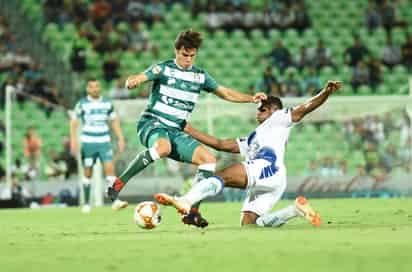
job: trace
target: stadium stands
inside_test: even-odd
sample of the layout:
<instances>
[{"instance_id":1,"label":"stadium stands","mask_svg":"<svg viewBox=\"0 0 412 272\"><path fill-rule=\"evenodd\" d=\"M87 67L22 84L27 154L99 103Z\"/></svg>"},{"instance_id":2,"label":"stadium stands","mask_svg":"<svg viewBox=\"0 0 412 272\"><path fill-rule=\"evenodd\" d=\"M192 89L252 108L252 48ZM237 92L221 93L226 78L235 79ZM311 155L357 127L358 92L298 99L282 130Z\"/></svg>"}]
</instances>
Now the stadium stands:
<instances>
[{"instance_id":1,"label":"stadium stands","mask_svg":"<svg viewBox=\"0 0 412 272\"><path fill-rule=\"evenodd\" d=\"M69 7L64 7L56 20L52 20L45 14L44 1L22 0L20 5L25 14L31 19L35 28L42 29L42 39L48 42L53 53L64 61L66 67L73 67L72 57L76 47L84 53L85 69L79 72L80 78L85 78L89 75L97 76L103 82L104 94L109 95L109 91L115 84L114 80L104 81L102 67L110 52L120 62L119 74L123 76L140 71L157 61L173 57L172 42L179 31L184 28L193 27L205 32L205 41L198 58L198 65L205 68L221 83L246 92L253 85L262 78L265 68L273 64L266 58L261 58L272 50L275 41L281 39L289 51L294 62L302 45L312 52L321 38L329 52L334 65L319 68L316 75L322 83L327 79L339 78L348 83L352 81L353 69L346 64L343 56L346 48L352 44L354 34L358 34L361 40L372 56L379 60L386 41L387 33L383 27L378 27L371 34L364 23L364 14L367 7L367 1L346 1L306 0L305 5L312 25L300 34L295 28L275 29L254 28L249 31L238 29L226 31L222 28L211 33L207 33L207 8L200 9L195 17L177 1L172 1L163 7L152 6L139 25L146 42L153 44L158 50L144 49L138 52L126 50L122 37L133 28L126 17L109 17L111 22L102 26L103 31L99 32L91 20L79 21L80 16ZM303 136L298 133L292 134L287 160L291 174L300 174L310 160L320 160L332 156L335 161L347 160L349 171L353 173L359 164L365 164L362 148L346 144L338 145L345 136L342 126L337 124L309 124L301 127ZM46 139L50 129L54 129L54 135L46 145L45 150L59 147L62 138L68 134L67 127L60 125L67 122L67 115L61 111L56 112L49 120L34 103L27 103L22 111L16 107L13 116L17 119L13 124L16 137L12 139L16 157L21 157L22 124L21 120L34 116L32 124L39 129L39 135ZM338 95L375 95L406 94L408 88L403 88L409 75L408 67L401 64L396 65L391 69L379 63L382 78L375 89L367 83L354 90L349 83ZM217 135L226 137L242 135L254 127L250 122L241 128L228 126L232 120L218 120L215 125ZM279 82L286 82L288 71L293 70L301 83L309 71L306 67L299 71L292 66L283 74L278 67L272 67L273 73ZM399 21L405 21L412 26L412 10L406 2L394 3ZM405 26L396 26L391 32L394 44L400 48L406 43ZM263 0L250 1L251 11L259 13L265 9ZM135 130L133 125L125 124L126 139L135 139ZM323 139L327 138L331 141L325 146L321 146L315 141L308 143L308 139ZM139 90L131 96L144 96L145 91ZM85 1L87 10L92 7L94 1ZM388 139L393 139L399 130L388 135ZM0 73L1 82L7 79L5 73ZM140 7L125 7L129 10L138 11ZM282 94L282 88L280 84L275 94ZM129 144L135 145L137 140L130 140ZM307 95L305 88L300 95ZM339 146L337 154L335 146ZM44 126L46 119L48 125Z\"/></svg>"}]
</instances>

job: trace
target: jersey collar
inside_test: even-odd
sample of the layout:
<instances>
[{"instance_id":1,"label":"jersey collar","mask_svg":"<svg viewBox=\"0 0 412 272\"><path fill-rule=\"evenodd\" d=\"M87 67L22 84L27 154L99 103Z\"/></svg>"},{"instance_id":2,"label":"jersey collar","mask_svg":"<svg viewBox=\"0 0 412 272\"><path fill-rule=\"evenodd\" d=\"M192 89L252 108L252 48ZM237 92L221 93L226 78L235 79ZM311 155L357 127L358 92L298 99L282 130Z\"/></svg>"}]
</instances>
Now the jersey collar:
<instances>
[{"instance_id":1,"label":"jersey collar","mask_svg":"<svg viewBox=\"0 0 412 272\"><path fill-rule=\"evenodd\" d=\"M175 58L174 61L175 64L180 70L187 71L193 68L191 67L193 66L191 66L186 69L185 69L179 65L177 63Z\"/></svg>"},{"instance_id":2,"label":"jersey collar","mask_svg":"<svg viewBox=\"0 0 412 272\"><path fill-rule=\"evenodd\" d=\"M89 95L87 95L87 99L92 102L101 102L102 100L102 96L98 96L100 97L98 99L94 99Z\"/></svg>"}]
</instances>

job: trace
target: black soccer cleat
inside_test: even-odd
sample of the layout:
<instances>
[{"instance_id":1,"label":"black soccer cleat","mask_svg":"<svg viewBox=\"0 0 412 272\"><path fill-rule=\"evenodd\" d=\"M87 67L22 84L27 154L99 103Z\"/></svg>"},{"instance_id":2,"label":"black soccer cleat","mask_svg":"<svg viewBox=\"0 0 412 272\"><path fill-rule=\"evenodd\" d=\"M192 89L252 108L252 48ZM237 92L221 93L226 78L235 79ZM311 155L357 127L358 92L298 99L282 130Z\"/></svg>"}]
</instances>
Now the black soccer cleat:
<instances>
[{"instance_id":1,"label":"black soccer cleat","mask_svg":"<svg viewBox=\"0 0 412 272\"><path fill-rule=\"evenodd\" d=\"M107 188L107 195L111 200L113 203L118 197L119 193L124 186L125 184L124 182L120 180L121 179L117 177L111 185L110 183L108 187Z\"/></svg>"},{"instance_id":2,"label":"black soccer cleat","mask_svg":"<svg viewBox=\"0 0 412 272\"><path fill-rule=\"evenodd\" d=\"M118 200L118 196L119 192L115 190L112 186L111 186L107 188L107 194L108 198L110 198L113 203L117 198Z\"/></svg>"},{"instance_id":3,"label":"black soccer cleat","mask_svg":"<svg viewBox=\"0 0 412 272\"><path fill-rule=\"evenodd\" d=\"M189 225L193 225L197 227L204 228L206 228L208 225L208 221L204 218L202 217L200 213L196 212L190 212L190 213L186 215L182 218L182 222L185 224Z\"/></svg>"}]
</instances>

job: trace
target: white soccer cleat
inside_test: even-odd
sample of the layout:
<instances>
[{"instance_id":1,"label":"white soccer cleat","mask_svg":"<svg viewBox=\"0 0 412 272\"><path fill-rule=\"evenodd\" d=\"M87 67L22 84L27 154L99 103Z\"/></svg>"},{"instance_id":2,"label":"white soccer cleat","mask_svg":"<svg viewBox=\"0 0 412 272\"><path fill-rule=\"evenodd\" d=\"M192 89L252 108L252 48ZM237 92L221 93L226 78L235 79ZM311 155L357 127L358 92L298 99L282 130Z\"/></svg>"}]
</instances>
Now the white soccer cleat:
<instances>
[{"instance_id":1,"label":"white soccer cleat","mask_svg":"<svg viewBox=\"0 0 412 272\"><path fill-rule=\"evenodd\" d=\"M173 197L167 194L159 193L160 194L155 194L154 197L158 203L159 203L166 206L174 206L180 214L185 215L189 213L190 211L191 206L188 202L181 198Z\"/></svg>"},{"instance_id":2,"label":"white soccer cleat","mask_svg":"<svg viewBox=\"0 0 412 272\"><path fill-rule=\"evenodd\" d=\"M117 211L125 208L128 207L128 203L127 201L123 201L119 199L117 199L113 201L112 206L112 210Z\"/></svg>"},{"instance_id":3,"label":"white soccer cleat","mask_svg":"<svg viewBox=\"0 0 412 272\"><path fill-rule=\"evenodd\" d=\"M295 201L295 205L299 215L307 219L313 226L318 227L319 227L321 223L321 219L320 214L313 209L309 204L309 202L306 198L302 196L298 196Z\"/></svg>"},{"instance_id":4,"label":"white soccer cleat","mask_svg":"<svg viewBox=\"0 0 412 272\"><path fill-rule=\"evenodd\" d=\"M91 206L87 204L86 204L84 205L83 206L81 210L83 214L84 213L87 214L91 212Z\"/></svg>"}]
</instances>

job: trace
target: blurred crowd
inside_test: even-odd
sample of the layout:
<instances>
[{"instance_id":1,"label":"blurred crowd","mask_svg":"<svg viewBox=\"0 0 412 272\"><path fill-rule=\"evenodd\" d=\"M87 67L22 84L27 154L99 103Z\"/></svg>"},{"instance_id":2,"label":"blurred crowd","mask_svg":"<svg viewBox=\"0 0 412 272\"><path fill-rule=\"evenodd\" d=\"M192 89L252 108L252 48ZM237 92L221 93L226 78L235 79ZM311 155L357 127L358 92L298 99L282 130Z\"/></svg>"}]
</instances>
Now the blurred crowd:
<instances>
[{"instance_id":1,"label":"blurred crowd","mask_svg":"<svg viewBox=\"0 0 412 272\"><path fill-rule=\"evenodd\" d=\"M257 11L252 9L248 1L236 0L230 1L208 1L202 5L199 1L193 1L194 5L191 12L196 16L199 12L207 12L207 18L206 24L208 31L213 32L221 29L230 32L237 29L241 29L247 33L255 29L262 29L267 36L270 29L278 29L282 31L288 29L292 28L297 30L301 33L311 25L311 21L303 0L266 1L262 10Z\"/></svg>"},{"instance_id":2,"label":"blurred crowd","mask_svg":"<svg viewBox=\"0 0 412 272\"><path fill-rule=\"evenodd\" d=\"M123 89L119 90L121 84L113 83L120 78L120 61L116 54L120 51L128 51L134 54L150 51L157 57L160 46L149 38L150 27L157 22L162 22L166 14L176 2L192 8L192 16L205 15L205 24L209 31L223 30L229 32L239 28L247 33L255 29L261 29L265 33L272 29L286 30L292 28L301 33L312 26L304 0L266 1L264 7L260 10L253 9L249 1L239 0L205 1L187 0L175 1L99 0L94 1L90 4L83 0L68 1L60 0L45 0L43 6L46 23L53 22L62 28L69 22L75 25L77 35L91 43L93 48L104 59L101 68L104 80L109 83L115 98L147 97L147 90L133 94ZM412 34L405 32L405 42L400 45L393 43L392 28L407 28L407 22L398 19L396 12L398 5L397 1L390 2L385 0L369 0L365 15L365 26L369 29L371 34L378 28L384 28L387 32L387 41L379 53L373 53L363 42L364 37L354 34L353 43L337 56L333 56L327 42L319 39L315 47L309 48L303 45L295 57L281 40L276 41L272 50L261 57L270 60L270 68L266 69L260 80L249 87L251 91L262 91L285 97L294 96L312 95L320 89L321 76L325 70L327 75L337 74L344 67L338 67L342 62L336 60L342 58L345 66L349 72L352 89L356 93L361 86L369 86L374 93L383 81L384 72L401 65L412 71ZM87 61L86 46L80 42L73 46L70 58L72 69L80 74L87 70ZM148 30L141 28L142 23L149 26Z\"/></svg>"},{"instance_id":3,"label":"blurred crowd","mask_svg":"<svg viewBox=\"0 0 412 272\"><path fill-rule=\"evenodd\" d=\"M343 132L346 140L350 145L350 153L358 152L361 156L356 167L356 175L363 176L368 175L374 177L377 181L381 181L391 175L395 175L405 173L412 173L412 121L406 110L402 110L399 117L394 117L392 112L387 112L381 116L368 116L345 121L343 125ZM326 157L310 161L302 175L309 176L336 177L355 174L348 172L348 163L345 159L326 156Z\"/></svg>"},{"instance_id":4,"label":"blurred crowd","mask_svg":"<svg viewBox=\"0 0 412 272\"><path fill-rule=\"evenodd\" d=\"M20 47L16 44L15 37L10 31L7 21L4 17L0 16L0 89L1 93L0 100L0 108L3 109L5 100L5 89L7 85L11 85L15 86L16 91L14 95L20 107L24 107L25 100L33 100L37 102L39 107L45 111L47 118L52 114L55 105L61 104L61 99L56 85L45 77L43 72L42 65Z\"/></svg>"},{"instance_id":5,"label":"blurred crowd","mask_svg":"<svg viewBox=\"0 0 412 272\"><path fill-rule=\"evenodd\" d=\"M310 48L302 46L296 56L293 56L288 49L284 46L282 41L278 40L271 51L262 57L270 60L270 64L265 70L260 80L252 87L252 91L263 91L266 93L284 97L295 96L309 96L314 94L320 89L321 85L320 74L326 70L331 74L337 74L337 67L335 63L336 57L332 57L331 51L322 40L318 40L316 47ZM383 73L384 69L389 71L395 67L401 65L412 72L412 35L409 33L405 33L405 43L400 47L392 43L392 38L388 35L385 47L381 49L380 57L373 55L370 51L363 43L359 35L354 35L353 44L344 51L340 57L344 59L344 62L351 71L351 84L355 94L360 86L370 86L372 90L376 92L377 87L383 82Z\"/></svg>"},{"instance_id":6,"label":"blurred crowd","mask_svg":"<svg viewBox=\"0 0 412 272\"><path fill-rule=\"evenodd\" d=\"M73 175L77 176L77 161L70 151L70 143L68 138L63 138L62 141L61 146L58 151L54 148L48 148L45 152L45 146L47 143L38 135L37 131L34 127L28 126L21 146L23 149L23 157L17 157L14 161L11 170L12 177L15 182L24 181L51 179L56 180L67 180ZM3 168L3 175L0 176L0 180L1 182L4 178L5 173ZM15 149L14 153L18 153Z\"/></svg>"},{"instance_id":7,"label":"blurred crowd","mask_svg":"<svg viewBox=\"0 0 412 272\"><path fill-rule=\"evenodd\" d=\"M37 131L34 127L28 126L21 146L23 149L23 157L17 157L14 161L11 169L12 177L16 182L20 181L45 180L43 179L64 180L68 179L73 175L77 176L77 163L76 159L72 154L70 150L70 143L68 138L66 137L62 139L61 147L57 150L54 148L49 148L45 149L46 142L38 135Z\"/></svg>"}]
</instances>

